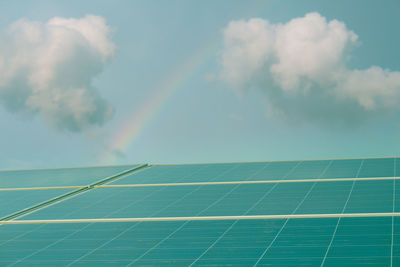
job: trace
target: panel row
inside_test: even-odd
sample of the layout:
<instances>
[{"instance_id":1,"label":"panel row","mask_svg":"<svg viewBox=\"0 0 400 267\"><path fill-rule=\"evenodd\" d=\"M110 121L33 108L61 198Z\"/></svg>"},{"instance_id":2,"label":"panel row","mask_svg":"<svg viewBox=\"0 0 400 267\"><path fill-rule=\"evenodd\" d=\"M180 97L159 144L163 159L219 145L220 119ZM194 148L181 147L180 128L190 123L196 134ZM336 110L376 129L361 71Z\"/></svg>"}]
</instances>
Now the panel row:
<instances>
[{"instance_id":1,"label":"panel row","mask_svg":"<svg viewBox=\"0 0 400 267\"><path fill-rule=\"evenodd\" d=\"M41 187L72 186L85 186L130 169L137 167L139 165L127 165L125 166L93 167L71 168L47 169L26 170L4 171L0 171L0 188L18 188Z\"/></svg>"},{"instance_id":2,"label":"panel row","mask_svg":"<svg viewBox=\"0 0 400 267\"><path fill-rule=\"evenodd\" d=\"M368 177L391 177L395 176L395 164L399 164L395 158L381 158L379 159L360 159L338 160L293 161L242 163L210 164L178 165L156 165L138 172L132 174L116 181L112 184L149 184L156 183L195 182L226 181L257 180L305 179L312 179Z\"/></svg>"},{"instance_id":3,"label":"panel row","mask_svg":"<svg viewBox=\"0 0 400 267\"><path fill-rule=\"evenodd\" d=\"M399 164L395 158L379 158L377 159L320 160L310 161L295 161L240 163L210 164L178 165L157 165L131 174L114 182L114 184L134 184L190 182L261 180L336 178L371 177L395 177L395 164ZM85 186L100 180L136 167L137 165L121 166L49 169L37 170L5 171L0 171L0 188L41 187L70 186Z\"/></svg>"},{"instance_id":4,"label":"panel row","mask_svg":"<svg viewBox=\"0 0 400 267\"><path fill-rule=\"evenodd\" d=\"M137 165L132 165L128 166L97 167L83 168L74 168L54 169L36 170L14 171L0 171L0 187L5 189L26 187L40 187L63 186L73 185L84 186L100 181L106 178L131 169L137 167ZM74 191L76 189L72 189L32 190L10 191L0 191L0 219L7 216L48 201Z\"/></svg>"},{"instance_id":5,"label":"panel row","mask_svg":"<svg viewBox=\"0 0 400 267\"><path fill-rule=\"evenodd\" d=\"M397 183L397 190L394 195L394 180L374 181L364 181L289 183L260 184L220 185L194 186L161 187L115 188L107 188L95 189L53 205L19 219L62 219L97 218L144 217L212 216L283 214L305 214L344 213L376 213L393 211L393 197L395 197L395 211L400 211L400 183Z\"/></svg>"},{"instance_id":6,"label":"panel row","mask_svg":"<svg viewBox=\"0 0 400 267\"><path fill-rule=\"evenodd\" d=\"M72 191L67 189L59 189L55 190L40 190L18 191L0 191L0 218L2 218L39 204L57 197Z\"/></svg>"},{"instance_id":7,"label":"panel row","mask_svg":"<svg viewBox=\"0 0 400 267\"><path fill-rule=\"evenodd\" d=\"M301 265L314 266L336 266L344 264L354 266L389 266L392 259L394 267L400 264L400 219L396 218L392 229L392 218L342 218L338 224L338 219L253 220L223 221L152 222L138 223L112 223L37 225L4 225L0 227L0 265L30 266L101 265L125 266L129 265L174 266L200 266L207 265L230 266L271 266L297 266ZM393 239L393 253L391 245Z\"/></svg>"}]
</instances>

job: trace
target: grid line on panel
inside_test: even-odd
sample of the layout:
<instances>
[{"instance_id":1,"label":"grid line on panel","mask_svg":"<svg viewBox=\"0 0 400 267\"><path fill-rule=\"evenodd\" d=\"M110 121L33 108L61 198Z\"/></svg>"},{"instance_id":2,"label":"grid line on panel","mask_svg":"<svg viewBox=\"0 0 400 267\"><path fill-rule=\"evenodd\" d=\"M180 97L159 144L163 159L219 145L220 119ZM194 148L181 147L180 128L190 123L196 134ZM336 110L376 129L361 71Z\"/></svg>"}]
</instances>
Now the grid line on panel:
<instances>
[{"instance_id":1,"label":"grid line on panel","mask_svg":"<svg viewBox=\"0 0 400 267\"><path fill-rule=\"evenodd\" d=\"M274 238L263 252L254 265L255 266L257 266L262 259L268 251L272 246L275 241L278 237L279 235L287 224L289 220L289 218L287 218L278 232L275 236ZM316 182L314 182L302 200L298 204L291 214L293 215L300 207L304 202L311 192L315 186L316 184ZM327 170L329 168L333 161L331 160L329 163L320 174L319 177L322 177Z\"/></svg>"},{"instance_id":2,"label":"grid line on panel","mask_svg":"<svg viewBox=\"0 0 400 267\"><path fill-rule=\"evenodd\" d=\"M286 219L284 223L274 238L267 247L258 259L254 266L257 266L262 259L268 251L275 241L286 225L288 223L289 219ZM291 214L294 214L302 204L308 196L314 187L315 187L316 183L314 183L310 188L307 193L302 200L296 207Z\"/></svg>"},{"instance_id":3,"label":"grid line on panel","mask_svg":"<svg viewBox=\"0 0 400 267\"><path fill-rule=\"evenodd\" d=\"M41 251L42 251L58 243L63 240L61 240L59 241L53 242L53 243L45 247L38 251L36 251L33 253L21 259L16 262L12 264L14 264L18 263L35 255ZM156 193L163 190L163 188L160 189L155 191L154 191L148 195L144 196L143 198L139 199L133 203L130 203L128 206L132 205L146 198L147 198ZM79 232L90 226L88 225L82 228L78 229L63 239L69 238L67 237L71 236ZM110 213L111 214L115 213L127 207L125 206L126 207L122 207ZM101 202L105 199L103 199L97 202ZM76 211L73 211L69 214L72 214ZM133 225L137 225L137 223ZM111 242L112 240L108 241ZM103 244L104 245L108 243ZM95 204L94 202L93 205ZM14 221L17 222L19 221ZM92 223L94 223L93 221Z\"/></svg>"},{"instance_id":4,"label":"grid line on panel","mask_svg":"<svg viewBox=\"0 0 400 267\"><path fill-rule=\"evenodd\" d=\"M392 209L392 213L396 212L395 211L396 193L396 178L395 180L396 174L396 156L394 159L394 173L393 186ZM391 249L390 266L392 267L393 265L393 258L394 234L394 215L392 218L392 227L391 232L392 230L391 241Z\"/></svg>"},{"instance_id":5,"label":"grid line on panel","mask_svg":"<svg viewBox=\"0 0 400 267\"><path fill-rule=\"evenodd\" d=\"M16 198L15 197L13 198L6 199L8 200L6 201L5 204L8 205L8 203L17 202L26 198L26 195L22 195ZM4 202L2 203L4 204Z\"/></svg>"},{"instance_id":6,"label":"grid line on panel","mask_svg":"<svg viewBox=\"0 0 400 267\"><path fill-rule=\"evenodd\" d=\"M17 218L34 212L49 206L63 201L70 198L86 192L86 191L91 190L87 187L83 187L83 188L67 193L62 195L43 202L33 206L24 209L7 216L0 219L0 223L3 221L8 221L13 220Z\"/></svg>"},{"instance_id":7,"label":"grid line on panel","mask_svg":"<svg viewBox=\"0 0 400 267\"><path fill-rule=\"evenodd\" d=\"M92 184L125 171L128 171L141 165L131 165L129 166L118 166L102 167L100 166L96 168L92 167L88 168L61 168L57 170L41 170L19 171L10 171L3 173L0 172L0 191L26 190L45 189L78 189Z\"/></svg>"},{"instance_id":8,"label":"grid line on panel","mask_svg":"<svg viewBox=\"0 0 400 267\"><path fill-rule=\"evenodd\" d=\"M173 235L184 227L189 221L186 221L179 227L172 232L170 234L155 245L149 249L140 256L129 263L127 266L130 266L142 258L150 252L156 248L165 241L167 240ZM218 199L212 203L207 207L196 214L196 215L200 215L202 213L206 211L221 201L232 192L238 188L239 186L240 185L236 185L236 186L222 196ZM263 167L259 172L268 167L270 163L269 163ZM254 174L253 175L253 176L257 174L258 172ZM249 180L252 176L248 178ZM296 167L298 165L297 163Z\"/></svg>"},{"instance_id":9,"label":"grid line on panel","mask_svg":"<svg viewBox=\"0 0 400 267\"><path fill-rule=\"evenodd\" d=\"M322 267L325 263L325 261L332 245L334 239L339 225L341 220L341 218L338 218L335 228L333 233L329 244L326 251L323 259L321 265ZM355 181L353 181L352 185L345 203L342 209L341 213L343 214L351 197L355 185ZM359 168L357 172L356 176L357 178L359 174L364 162L364 160L362 160L360 164Z\"/></svg>"},{"instance_id":10,"label":"grid line on panel","mask_svg":"<svg viewBox=\"0 0 400 267\"><path fill-rule=\"evenodd\" d=\"M189 265L192 266L199 260L211 249L230 231L237 223L240 220L235 220L217 239L198 257ZM245 216L247 214L258 204L275 188L277 184L272 187L256 202L245 212Z\"/></svg>"},{"instance_id":11,"label":"grid line on panel","mask_svg":"<svg viewBox=\"0 0 400 267\"><path fill-rule=\"evenodd\" d=\"M242 180L238 181L204 182L199 182L177 183L167 183L145 184L131 184L105 185L95 186L95 188L118 188L141 187L152 187L175 186L192 186L215 185L222 185L245 184L251 184L284 183L293 183L316 182L328 182L359 181L364 181L387 180L400 179L400 177L365 177L361 178L330 178L322 179L318 178L312 179L289 179L285 180L281 179L277 180Z\"/></svg>"},{"instance_id":12,"label":"grid line on panel","mask_svg":"<svg viewBox=\"0 0 400 267\"><path fill-rule=\"evenodd\" d=\"M224 237L226 233L227 233L235 226L238 221L239 220L236 220L209 246L205 251L190 264L190 266L192 266L200 259L211 249ZM255 207L273 191L278 184L276 184L270 188L264 195L249 208L248 208L244 214L245 215L246 215ZM255 175L254 173L253 177Z\"/></svg>"},{"instance_id":13,"label":"grid line on panel","mask_svg":"<svg viewBox=\"0 0 400 267\"><path fill-rule=\"evenodd\" d=\"M393 177L364 177L360 178L357 176L361 175L365 169L361 170L368 162L361 161L357 171L356 177L351 178L325 179L303 179L299 182L314 182L295 209L291 214L269 215L260 215L246 216L252 209L266 197L269 193L275 189L278 183L293 182L297 182L300 180L285 180L249 181L248 180L227 182L210 182L188 183L145 184L130 185L132 184L124 185L91 185L88 190L100 188L123 187L130 187L153 186L158 187L151 193L142 198L149 198L155 193L161 191L170 186L198 186L220 184L234 184L236 186L198 213L193 217L151 217L165 210L188 197L199 189L200 187L193 190L180 197L168 205L161 207L157 207L158 210L148 217L144 218L107 218L109 214L113 214L115 211L106 214L104 219L98 218L94 219L50 220L1 221L0 224L27 223L56 223L75 223L79 222L83 223L106 222L137 222L127 229L116 235L111 239L103 241L106 242L85 254L69 264L77 263L81 260L85 261L87 256L100 249L105 245L114 240L133 228L137 227L142 221L182 221L181 224L174 225L175 230L171 229L169 235L167 232L162 236L158 236L160 242L146 251L138 258L133 259L129 264L137 264L139 260L147 259L149 255L143 259L148 253L154 249L160 250L159 245L168 239L184 227L191 220L235 220L227 226L222 234L218 233L219 236L212 243L199 257L194 256L195 260L190 264L193 265L201 259L202 261L207 257L201 258L209 251L234 227L239 220L254 219L254 220L265 219L287 219L284 223L277 234L273 236L274 238L268 245L261 256L254 265L261 264L263 259L265 260L269 249L271 254L273 245L280 241L279 235L284 235L286 230L289 226L287 224L290 219L297 218L338 218L333 234L326 237L331 239L324 256L321 267L325 263L328 253L334 241L336 233L342 217L392 217L391 256L391 267L393 264L393 255L397 253L393 251L394 241L394 216L400 216L400 212L395 213L396 187L396 180L400 178L396 176L396 158L394 158L394 172ZM344 213L348 204L351 206L350 198L355 194L358 188L355 186L357 181L378 180L390 180L393 179L393 204L391 213ZM353 181L345 203L340 214L296 214L295 213L307 199L310 200L310 194L318 191L316 185L320 182L330 181L329 179L336 181ZM274 183L274 185L269 189L254 203L248 203L252 206L239 216L197 216L219 202L230 197L226 197L242 184L251 184L253 183ZM57 240L48 246L44 247L32 254L20 259L13 264L19 263L44 250L70 237L70 236L86 229L90 225L86 225L62 238ZM282 179L294 171L302 162L297 162L296 166L292 166L288 173ZM134 204L142 199L135 201L135 203L128 203L128 205L118 205L119 210L125 209L130 205ZM322 177L333 161L331 160L328 165L318 177ZM239 167L234 165L220 174L225 173ZM269 161L267 165L262 166L261 171L267 167L270 163ZM246 178L251 179L259 171ZM354 164L353 173L356 169L358 164ZM345 196L349 187L346 186ZM217 179L218 175L212 179ZM337 247L333 246L331 250ZM308 186L303 190L307 190ZM322 249L324 251L325 244ZM191 173L195 173L197 170ZM390 183L389 192L391 186ZM199 253L203 250L203 247ZM163 238L166 234L167 236Z\"/></svg>"},{"instance_id":14,"label":"grid line on panel","mask_svg":"<svg viewBox=\"0 0 400 267\"><path fill-rule=\"evenodd\" d=\"M78 258L68 265L66 266L69 266L73 264L90 255L96 251L100 249L112 241L116 239L124 234L137 226L140 222L136 224L135 224L130 227L129 227L111 239L99 246L85 254ZM169 204L161 209L156 211L149 216L151 217L158 213L163 211L181 201L201 188L199 187L195 189L185 194L185 195ZM233 166L235 167L226 170L221 173L215 177L213 178L215 179L229 171L238 167L239 166ZM198 169L198 170L194 172L195 173L200 171L202 169ZM163 188L158 191L161 191L165 189L166 188ZM183 176L181 180L186 179ZM189 174L191 175L194 173Z\"/></svg>"},{"instance_id":15,"label":"grid line on panel","mask_svg":"<svg viewBox=\"0 0 400 267\"><path fill-rule=\"evenodd\" d=\"M9 242L21 237L38 229L42 228L45 224L44 224L33 230L26 232L23 233L13 238L0 243L0 247L1 246ZM82 207L79 209L89 208L98 204L109 198L113 197L114 194L111 194L107 197L93 202L87 206ZM65 215L68 216L73 214L76 210L73 210ZM15 223L21 221L23 222L23 220L14 221L10 221ZM6 221L2 221L0 224L0 225L8 222ZM158 191L153 191L156 192Z\"/></svg>"},{"instance_id":16,"label":"grid line on panel","mask_svg":"<svg viewBox=\"0 0 400 267\"><path fill-rule=\"evenodd\" d=\"M89 186L90 189L92 189L97 186L106 184L117 180L128 175L134 173L132 172L137 172L142 170L146 168L150 168L151 166L152 165L144 164L135 168L127 170L106 178L99 181L90 185Z\"/></svg>"},{"instance_id":17,"label":"grid line on panel","mask_svg":"<svg viewBox=\"0 0 400 267\"><path fill-rule=\"evenodd\" d=\"M127 266L130 266L142 258L157 247L162 243L167 240L173 235L184 227L189 221L185 221L185 222L181 224L181 226L177 228L167 236L161 240L156 244L141 255L137 258L130 262ZM200 214L205 211L207 210L222 200L233 191L235 190L237 186L236 186L226 193L221 197L212 203L204 209L197 213L196 215Z\"/></svg>"},{"instance_id":18,"label":"grid line on panel","mask_svg":"<svg viewBox=\"0 0 400 267\"><path fill-rule=\"evenodd\" d=\"M281 179L282 180L286 178L295 171L298 167L300 165L304 162L302 161L298 161L296 165L293 167L292 168L288 173L284 175Z\"/></svg>"},{"instance_id":19,"label":"grid line on panel","mask_svg":"<svg viewBox=\"0 0 400 267\"><path fill-rule=\"evenodd\" d=\"M216 216L199 216L177 217L135 217L113 218L78 219L56 219L34 220L19 220L1 221L0 225L13 224L13 225L20 224L51 224L74 223L84 223L113 222L156 222L179 221L205 221L228 220L263 220L286 219L301 219L324 218L357 218L380 217L400 217L400 212L385 212L381 213L326 213L320 214L316 213L308 214L290 214L268 215L238 215ZM163 208L155 213L163 211ZM192 193L190 192L186 194Z\"/></svg>"},{"instance_id":20,"label":"grid line on panel","mask_svg":"<svg viewBox=\"0 0 400 267\"><path fill-rule=\"evenodd\" d=\"M192 266L199 260L211 249L224 237L226 233L227 233L237 224L238 220L235 220L216 240L198 257L189 265ZM264 195L249 208L248 208L244 214L245 215L246 215L254 208L273 191L278 184L279 183L275 183ZM290 175L301 163L302 162L298 162L288 173L280 179L284 179Z\"/></svg>"},{"instance_id":21,"label":"grid line on panel","mask_svg":"<svg viewBox=\"0 0 400 267\"><path fill-rule=\"evenodd\" d=\"M45 250L50 247L60 242L61 242L76 233L88 227L90 225L88 225L75 231L68 235L63 238L59 239L56 241L38 250L37 250L30 254L26 256L11 264L10 266L12 266L23 261L28 258L35 255L40 252ZM115 175L102 180L94 184L101 184L109 182L124 176L124 175L129 174L135 171L141 170L148 165L144 165L144 166L140 168L140 167L126 171L123 172ZM23 234L19 236L5 242L1 243L1 245L27 234L28 233L23 233ZM76 211L75 210L70 212L70 214L74 213ZM98 202L104 201L104 199L97 201ZM97 203L96 202L90 205L94 205ZM43 225L39 227L39 228L43 227ZM154 193L158 191L153 191ZM149 196L149 195L144 197L144 198ZM85 192L88 191L87 189ZM30 231L31 232L34 230Z\"/></svg>"},{"instance_id":22,"label":"grid line on panel","mask_svg":"<svg viewBox=\"0 0 400 267\"><path fill-rule=\"evenodd\" d=\"M193 217L162 217L156 218L152 217L146 218L123 218L120 220L126 219L126 221L137 222L127 230L129 230L139 225L141 221L146 221L146 219L159 219L159 221L166 221L169 219L177 221L180 220L185 222L163 239L152 248L151 248L143 255L138 258L133 260L130 264L137 263L137 261L141 259L153 249L157 248L159 244L160 244L169 238L175 233L184 227L188 222L188 220L231 220L235 220L197 259L191 264L195 264L200 259L220 241L234 226L240 219L286 219L286 221L262 255L257 261L256 266L263 259L268 250L273 244L278 239L279 234L283 235L284 232L281 234L285 227L289 219L294 218L330 218L334 217L338 218L336 227L331 237L330 243L326 251L322 264L323 265L333 242L340 222L340 218L345 217L364 217L387 216L392 217L392 229L391 252L391 265L393 262L394 216L400 216L400 213L395 213L395 191L396 187L395 180L400 178L400 177L396 177L396 158L394 158L394 173L393 177L378 177L374 180L388 180L393 179L393 199L392 213L366 213L344 214L345 211L354 189L354 195L358 187L354 188L357 180L358 181L372 180L369 178L359 178L360 172L365 160L362 160L357 172L356 177L345 180L348 181L353 181L345 203L342 209L342 212L338 214L302 214L298 215L294 214L307 199L313 190L318 191L314 187L317 183L317 179L309 179L309 181L314 183L292 213L285 215L276 215L282 217L272 217L275 215L261 215L260 217L254 216L215 216ZM234 190L241 184L254 182L253 181L243 181L221 182L223 183L229 183L236 184L237 186L212 203L205 210L206 210L228 196ZM47 249L53 245L66 239L71 235L84 230L87 226L85 226L80 229L61 239L35 252L35 254ZM154 215L182 200L189 196L198 189L196 189L186 194L181 198L176 200L169 205L155 212ZM65 222L97 222L104 219L96 219L86 221L83 218L81 221L57 220L52 221ZM244 214L244 215L248 214L251 209L265 198L268 193L263 193L265 194L252 205ZM208 184L177 183L179 187L181 184L190 185L209 185L220 183L220 182L205 182ZM114 187L130 187L130 185L126 186L109 186L100 185L96 186L92 186L90 189ZM71 264L81 260L95 251L101 248L104 244L102 246L98 247L89 253L84 255L73 262ZM162 190L171 184L156 184L163 186L158 186L157 192ZM118 218L113 218L109 219L105 218L104 221L115 222L119 220ZM112 240L107 240L108 243L118 238L122 234L127 231L124 231L118 235L114 236ZM332 163L332 160L319 176L320 178ZM276 187L279 182L272 182L276 184L266 192L272 191ZM293 167L286 176L291 172L293 172L296 167L302 163L298 162L296 166ZM28 256L16 262L16 264L31 256ZM230 171L237 167L234 166L225 171ZM41 220L43 224L45 221L49 222L52 220ZM260 182L271 183L270 181L262 181ZM262 167L262 169L266 169L267 165ZM250 179L254 174L246 179ZM125 206L119 209L123 209L127 207ZM21 223L27 222L29 221L21 221ZM203 210L197 214L201 214ZM3 222L8 224L8 221ZM279 179L274 181L280 181ZM254 181L257 183L260 181ZM292 218L291 215L295 215ZM0 220L0 226L2 223ZM150 195L145 197L150 197Z\"/></svg>"},{"instance_id":23,"label":"grid line on panel","mask_svg":"<svg viewBox=\"0 0 400 267\"><path fill-rule=\"evenodd\" d=\"M94 189L95 186L104 184L112 181L121 177L142 169L148 167L148 165L144 164L128 170L126 170L111 176L103 179L95 183L85 186L81 188L68 193L62 195L27 208L2 218L0 218L0 222L3 221L13 220L14 219L31 213L49 206L60 202L75 196L86 192L90 190Z\"/></svg>"},{"instance_id":24,"label":"grid line on panel","mask_svg":"<svg viewBox=\"0 0 400 267\"><path fill-rule=\"evenodd\" d=\"M335 236L339 225L340 223L341 218L338 218L335 228L333 233L329 244L326 251L322 262L321 265L322 266L324 265L326 258L329 252L333 242ZM347 206L349 200L353 191L355 183L355 181L353 181L352 185L345 203L345 205L344 205L341 213L343 214Z\"/></svg>"},{"instance_id":25,"label":"grid line on panel","mask_svg":"<svg viewBox=\"0 0 400 267\"><path fill-rule=\"evenodd\" d=\"M35 251L32 253L21 259L20 259L9 266L11 266L17 264L23 261L28 258L33 256L61 242L77 233L78 233L87 228L92 224L87 224L87 225L74 231L66 236L57 240L54 242L40 249ZM139 199L132 203L129 204L132 205L133 205L145 199L150 197L154 194L163 189L159 189L154 191L140 199ZM121 210L123 208L121 208L109 213L111 214L115 213ZM101 202L102 200L98 201ZM70 212L73 213L74 211Z\"/></svg>"},{"instance_id":26,"label":"grid line on panel","mask_svg":"<svg viewBox=\"0 0 400 267\"><path fill-rule=\"evenodd\" d=\"M293 183L316 182L332 182L355 181L369 181L392 180L400 180L400 177L354 177L352 178L327 178L319 179L321 178L309 179L289 179L281 180L283 179L275 180L246 180L234 181L212 182L187 182L167 183L145 184L116 184L94 185L92 187L93 189L106 188L118 188L151 187L184 186L192 186L215 185L222 185L245 184L257 184L280 183ZM73 189L82 189L88 186L63 186L61 187L40 187L18 188L0 188L0 191L22 191L45 190Z\"/></svg>"}]
</instances>

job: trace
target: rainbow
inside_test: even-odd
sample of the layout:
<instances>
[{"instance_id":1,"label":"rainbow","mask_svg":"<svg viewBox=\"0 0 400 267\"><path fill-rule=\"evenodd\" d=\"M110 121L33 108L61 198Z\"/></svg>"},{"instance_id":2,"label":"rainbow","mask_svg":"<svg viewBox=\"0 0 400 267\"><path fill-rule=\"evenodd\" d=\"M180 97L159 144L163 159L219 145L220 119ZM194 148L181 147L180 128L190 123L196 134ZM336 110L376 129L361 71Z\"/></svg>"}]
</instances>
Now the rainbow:
<instances>
[{"instance_id":1,"label":"rainbow","mask_svg":"<svg viewBox=\"0 0 400 267\"><path fill-rule=\"evenodd\" d=\"M150 91L154 92L148 100L138 110L136 109L132 111L128 119L123 122L121 126L114 131L110 140L107 146L107 150L101 158L102 163L110 164L116 162L117 158L113 151L117 151L124 152L133 145L143 131L158 114L159 114L163 107L174 94L184 87L185 82L191 79L197 72L210 56L214 56L218 42L208 42L208 44L197 50L193 55L189 57L182 63L164 80L160 82L156 88Z\"/></svg>"}]
</instances>

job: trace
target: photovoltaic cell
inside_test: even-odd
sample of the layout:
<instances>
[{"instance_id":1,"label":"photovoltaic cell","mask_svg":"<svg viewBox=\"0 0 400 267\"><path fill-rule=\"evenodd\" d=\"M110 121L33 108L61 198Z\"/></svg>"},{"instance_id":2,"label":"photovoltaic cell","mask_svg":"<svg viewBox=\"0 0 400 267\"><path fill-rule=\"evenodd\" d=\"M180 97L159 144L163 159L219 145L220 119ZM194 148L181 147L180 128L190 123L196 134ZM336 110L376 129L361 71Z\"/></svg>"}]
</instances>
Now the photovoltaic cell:
<instances>
[{"instance_id":1,"label":"photovoltaic cell","mask_svg":"<svg viewBox=\"0 0 400 267\"><path fill-rule=\"evenodd\" d=\"M128 165L126 166L94 167L72 168L48 169L38 170L34 170L0 171L0 188L14 188L37 187L73 186L84 186L116 174L136 167L138 165Z\"/></svg>"},{"instance_id":2,"label":"photovoltaic cell","mask_svg":"<svg viewBox=\"0 0 400 267\"><path fill-rule=\"evenodd\" d=\"M59 196L71 191L71 190L60 189L56 190L45 190L41 191L37 190L23 191L0 191L0 218L10 215L14 213L25 209L41 203Z\"/></svg>"},{"instance_id":3,"label":"photovoltaic cell","mask_svg":"<svg viewBox=\"0 0 400 267\"><path fill-rule=\"evenodd\" d=\"M386 158L384 159L367 159L331 160L299 161L248 163L205 164L181 165L157 165L139 172L133 173L121 179L116 180L111 184L143 184L166 183L186 182L233 181L237 181L248 180L252 181L267 180L283 180L337 178L372 177L394 177L394 158Z\"/></svg>"},{"instance_id":4,"label":"photovoltaic cell","mask_svg":"<svg viewBox=\"0 0 400 267\"><path fill-rule=\"evenodd\" d=\"M299 203L303 201L295 214L307 214L340 213L343 208L352 187L352 181L345 182L326 182L318 184L308 183L258 184L172 187L115 188L106 188L98 189L82 194L26 216L19 219L65 219L123 217L160 217L165 216L169 217L192 216L226 216L243 215L255 202L260 202L249 211L249 215L272 214L291 214ZM345 211L346 213L373 212L392 212L393 204L393 180L377 181L357 182L354 186Z\"/></svg>"},{"instance_id":5,"label":"photovoltaic cell","mask_svg":"<svg viewBox=\"0 0 400 267\"><path fill-rule=\"evenodd\" d=\"M125 177L114 182L111 184L145 184L154 183L177 182L185 182L204 181L217 180L224 180L224 177L232 177L228 174L239 168L234 164L200 164L196 165L181 165L155 166ZM264 162L262 165L266 165Z\"/></svg>"},{"instance_id":6,"label":"photovoltaic cell","mask_svg":"<svg viewBox=\"0 0 400 267\"><path fill-rule=\"evenodd\" d=\"M380 159L365 159L359 174L358 177L380 177L384 176L388 177L392 177L395 175L394 172L394 158L382 158Z\"/></svg>"},{"instance_id":7,"label":"photovoltaic cell","mask_svg":"<svg viewBox=\"0 0 400 267\"><path fill-rule=\"evenodd\" d=\"M332 160L332 163L322 176L322 178L343 178L356 177L361 166L364 160L360 159L352 159L348 160ZM379 174L378 177L380 176Z\"/></svg>"},{"instance_id":8,"label":"photovoltaic cell","mask_svg":"<svg viewBox=\"0 0 400 267\"><path fill-rule=\"evenodd\" d=\"M108 223L49 225L8 225L0 227L0 252L0 264L4 265L18 262L21 265L39 265L43 266L72 264L72 266L95 265L110 265L125 266L130 264L137 265L153 265L188 266L194 262L194 266L212 265L225 266L252 266L258 261L259 266L273 265L286 266L296 266L303 265L320 266L325 257L325 266L350 265L354 266L375 265L390 265L391 231L391 218L343 218L327 255L325 256L338 219L302 219L290 220L280 232L285 220L265 220L239 221L232 227L233 221L154 222L138 223ZM400 221L396 219L396 248L398 252L400 236ZM394 256L394 265L399 263L399 256Z\"/></svg>"},{"instance_id":9,"label":"photovoltaic cell","mask_svg":"<svg viewBox=\"0 0 400 267\"><path fill-rule=\"evenodd\" d=\"M327 160L323 160L319 161L303 161L298 164L289 174L284 177L287 179L297 179L314 178L318 178L323 174L325 170L331 163L331 161Z\"/></svg>"},{"instance_id":10,"label":"photovoltaic cell","mask_svg":"<svg viewBox=\"0 0 400 267\"><path fill-rule=\"evenodd\" d=\"M400 180L396 180L395 185L395 195L394 193L395 205L394 203L395 208L394 211L396 212L400 212Z\"/></svg>"},{"instance_id":11,"label":"photovoltaic cell","mask_svg":"<svg viewBox=\"0 0 400 267\"><path fill-rule=\"evenodd\" d=\"M147 222L77 223L10 225L0 225L0 265L25 266L91 266L95 265L132 266L295 266L303 265L310 266L400 266L400 217L379 217L359 218L343 218L195 221ZM366 177L390 177L385 180L304 182L248 184L94 188L16 219L21 220L150 217L303 214L400 212L400 180L391 179L399 168L397 158L381 158L377 159L323 160L240 163L173 165L157 165L137 171L116 180L115 185L138 184L240 181L323 179ZM90 184L135 166L87 168L56 170L42 170L18 172L0 172L0 187L21 187L79 185ZM35 190L31 191L0 191L0 214L9 214L53 197L63 192L59 190Z\"/></svg>"}]
</instances>

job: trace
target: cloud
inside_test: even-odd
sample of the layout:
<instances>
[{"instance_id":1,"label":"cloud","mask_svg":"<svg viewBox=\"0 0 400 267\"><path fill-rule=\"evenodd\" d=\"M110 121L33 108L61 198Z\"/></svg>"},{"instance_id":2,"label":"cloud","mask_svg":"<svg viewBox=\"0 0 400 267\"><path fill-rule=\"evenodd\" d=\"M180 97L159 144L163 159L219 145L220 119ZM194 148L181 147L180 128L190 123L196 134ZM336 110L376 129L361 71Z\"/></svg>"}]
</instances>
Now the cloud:
<instances>
[{"instance_id":1,"label":"cloud","mask_svg":"<svg viewBox=\"0 0 400 267\"><path fill-rule=\"evenodd\" d=\"M400 72L389 70L376 66L361 70L355 69L350 69L347 65L352 49L358 45L358 36L352 31L348 29L344 23L337 20L328 21L318 13L309 13L303 17L294 19L284 24L272 24L266 20L258 18L230 22L224 30L224 48L221 54L221 70L219 77L237 91L242 92L248 88L255 87L260 88L266 93L268 100L268 110L270 115L277 115L298 120L316 120L329 123L333 121L342 123L357 122L377 114L396 110L400 99Z\"/></svg>"},{"instance_id":2,"label":"cloud","mask_svg":"<svg viewBox=\"0 0 400 267\"><path fill-rule=\"evenodd\" d=\"M44 23L23 19L17 21L5 29L0 36L1 41L0 46L0 103L10 112L29 114L39 114L46 123L55 129L76 132L85 130L95 125L101 125L111 118L113 109L100 95L92 84L93 78L101 72L105 64L113 57L114 45L110 38L111 31L104 18L92 15L88 15L80 19L55 17Z\"/></svg>"}]
</instances>

